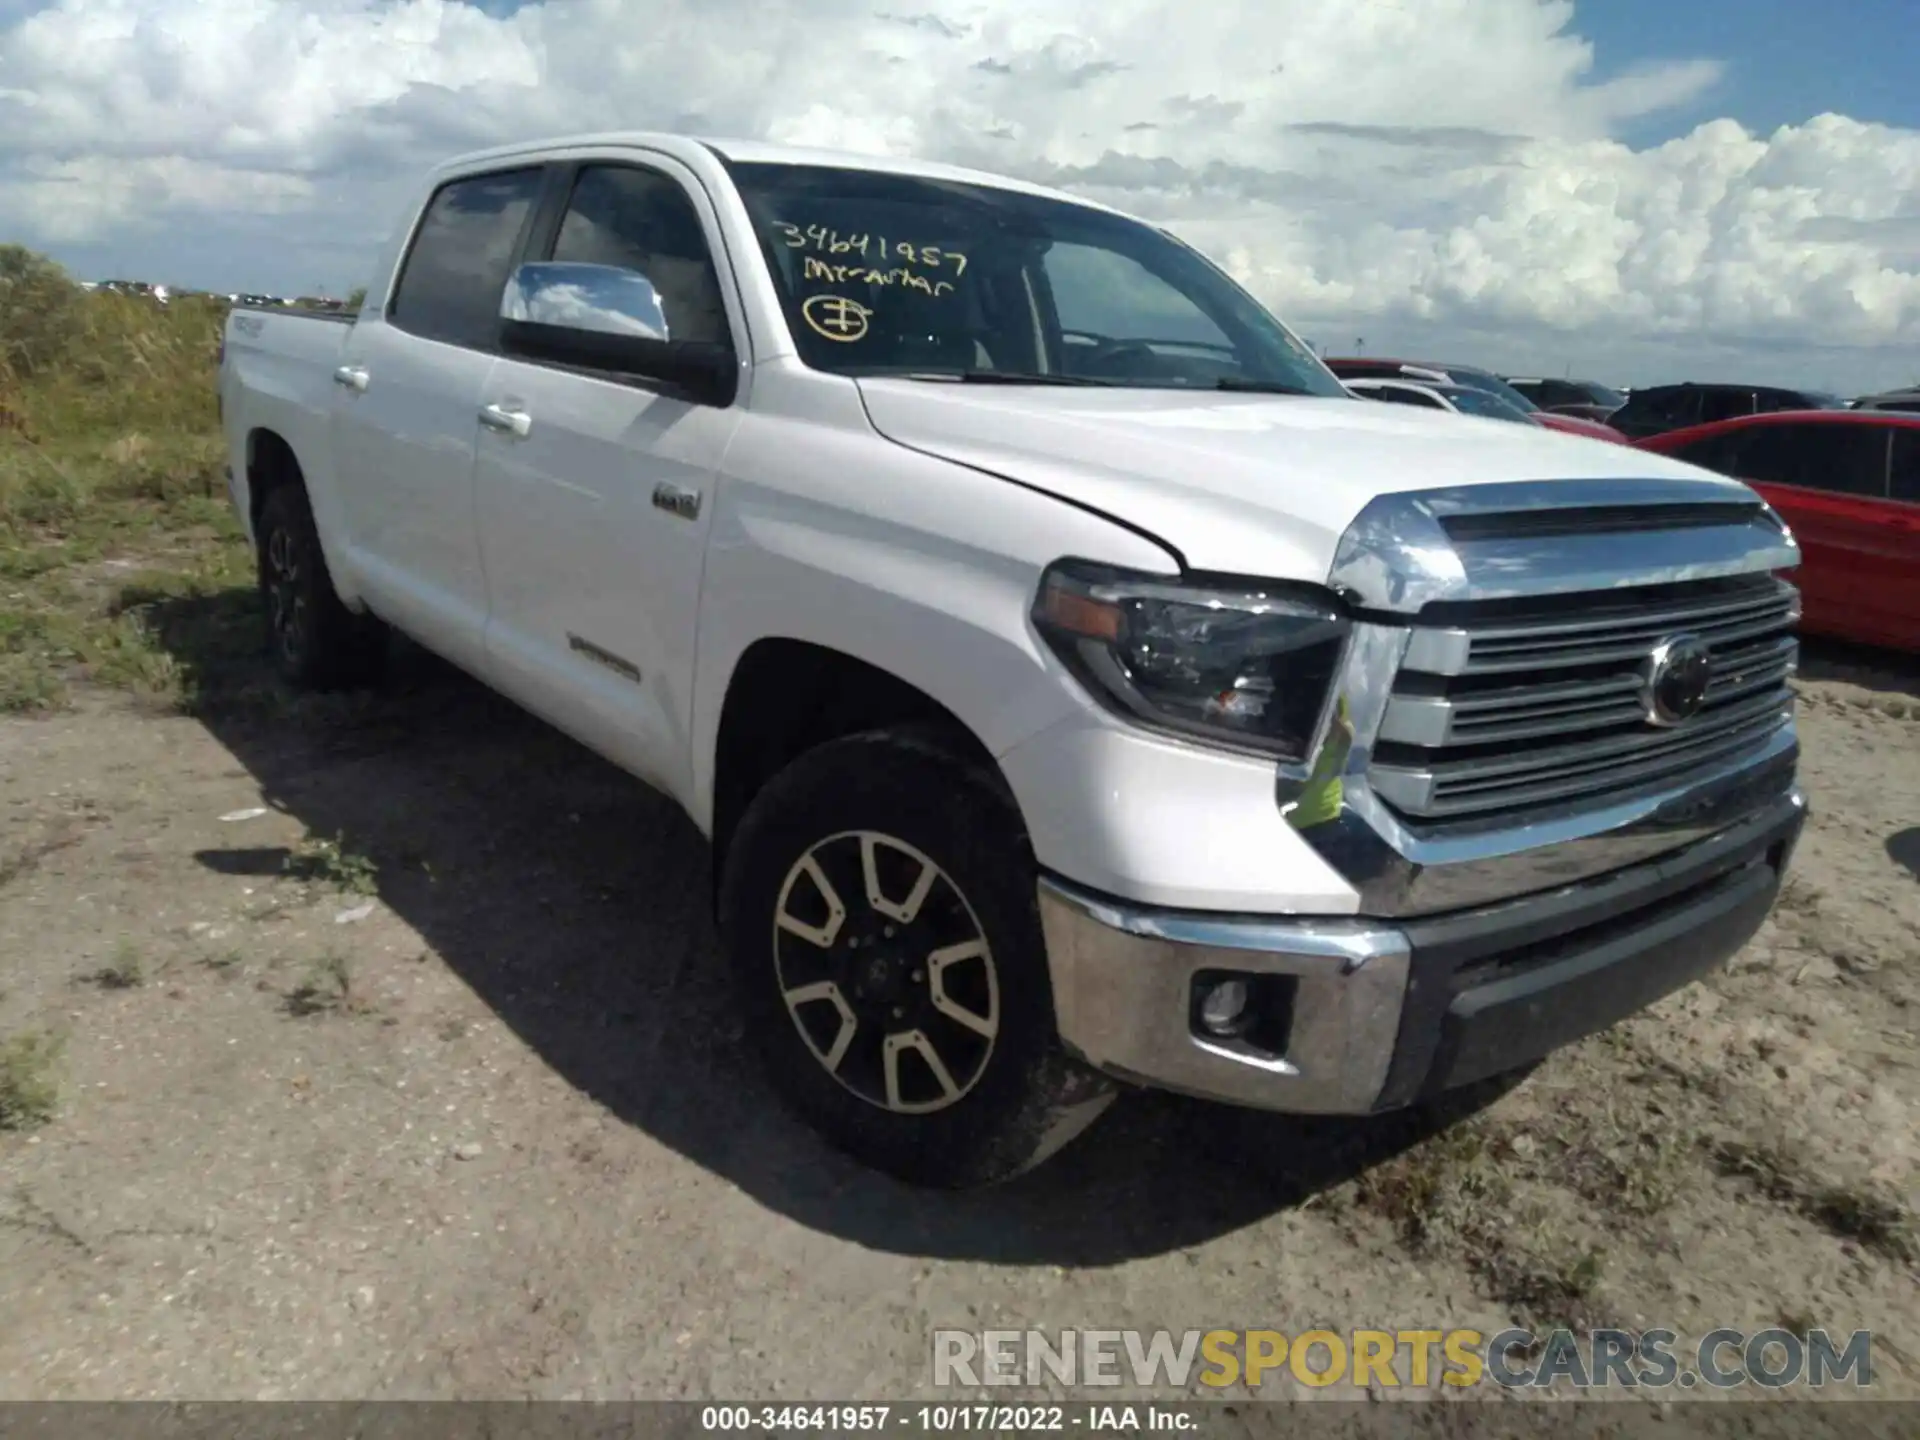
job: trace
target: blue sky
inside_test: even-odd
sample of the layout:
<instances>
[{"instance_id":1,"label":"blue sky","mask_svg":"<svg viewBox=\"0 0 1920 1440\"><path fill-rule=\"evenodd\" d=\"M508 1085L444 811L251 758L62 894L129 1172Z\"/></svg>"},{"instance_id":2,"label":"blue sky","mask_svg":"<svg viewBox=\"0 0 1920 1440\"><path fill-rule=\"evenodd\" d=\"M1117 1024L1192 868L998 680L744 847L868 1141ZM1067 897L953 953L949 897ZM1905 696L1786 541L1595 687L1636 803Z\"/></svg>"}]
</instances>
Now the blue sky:
<instances>
[{"instance_id":1,"label":"blue sky","mask_svg":"<svg viewBox=\"0 0 1920 1440\"><path fill-rule=\"evenodd\" d=\"M1573 369L1624 384L1732 373L1857 391L1920 380L1920 0L1847 0L1822 6L1751 0L880 0L488 0L479 5L398 0L0 0L0 235L49 251L84 277L126 276L214 290L345 291L359 283L433 162L500 140L610 128L677 128L943 159L1058 185L1165 223L1206 249L1295 326L1314 338L1531 372Z\"/></svg>"},{"instance_id":2,"label":"blue sky","mask_svg":"<svg viewBox=\"0 0 1920 1440\"><path fill-rule=\"evenodd\" d=\"M1654 142L1725 114L1762 133L1830 111L1907 128L1920 128L1920 0L1828 0L1827 4L1773 0L1590 0L1576 11L1576 28L1595 42L1601 77L1680 56L1718 59L1727 65L1726 79L1696 102L1624 127L1622 138L1638 144Z\"/></svg>"}]
</instances>

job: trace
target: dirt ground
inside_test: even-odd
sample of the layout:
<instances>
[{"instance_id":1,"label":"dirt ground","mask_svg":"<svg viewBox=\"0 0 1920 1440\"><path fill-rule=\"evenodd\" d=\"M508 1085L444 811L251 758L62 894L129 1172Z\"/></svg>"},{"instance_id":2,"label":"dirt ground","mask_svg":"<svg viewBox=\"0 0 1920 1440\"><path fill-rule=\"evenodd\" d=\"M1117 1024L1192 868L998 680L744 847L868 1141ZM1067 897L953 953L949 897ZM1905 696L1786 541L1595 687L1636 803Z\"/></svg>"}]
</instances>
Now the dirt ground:
<instances>
[{"instance_id":1,"label":"dirt ground","mask_svg":"<svg viewBox=\"0 0 1920 1440\"><path fill-rule=\"evenodd\" d=\"M1920 1295L1915 1208L1920 906L1920 679L1891 662L1810 654L1802 684L1805 773L1815 816L1776 918L1729 969L1567 1053L1467 1113L1355 1125L1307 1124L1158 1097L1130 1097L1080 1144L1014 1186L964 1197L910 1192L840 1161L780 1111L731 1020L708 913L703 843L670 805L442 666L410 653L380 697L197 719L92 691L64 715L0 720L0 1034L7 1047L0 1158L0 1398L562 1397L899 1399L930 1394L934 1327L1478 1327L1537 1324L1873 1330L1876 1393L1920 1398Z\"/></svg>"}]
</instances>

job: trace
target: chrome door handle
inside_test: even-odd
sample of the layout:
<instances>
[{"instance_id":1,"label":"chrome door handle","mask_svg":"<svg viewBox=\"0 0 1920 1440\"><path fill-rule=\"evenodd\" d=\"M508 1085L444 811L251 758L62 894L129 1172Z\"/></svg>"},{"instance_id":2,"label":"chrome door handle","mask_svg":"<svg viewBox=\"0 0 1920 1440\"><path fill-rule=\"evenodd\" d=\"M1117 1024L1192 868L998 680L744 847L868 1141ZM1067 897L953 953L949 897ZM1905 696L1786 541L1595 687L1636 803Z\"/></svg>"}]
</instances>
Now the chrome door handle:
<instances>
[{"instance_id":1,"label":"chrome door handle","mask_svg":"<svg viewBox=\"0 0 1920 1440\"><path fill-rule=\"evenodd\" d=\"M533 418L525 411L509 409L499 404L489 404L482 407L479 413L480 423L493 430L523 438L530 433Z\"/></svg>"},{"instance_id":2,"label":"chrome door handle","mask_svg":"<svg viewBox=\"0 0 1920 1440\"><path fill-rule=\"evenodd\" d=\"M655 486L652 496L652 505L685 520L697 520L701 505L700 492L663 482Z\"/></svg>"},{"instance_id":3,"label":"chrome door handle","mask_svg":"<svg viewBox=\"0 0 1920 1440\"><path fill-rule=\"evenodd\" d=\"M357 392L365 392L369 384L369 373L363 367L342 365L333 372L334 383Z\"/></svg>"}]
</instances>

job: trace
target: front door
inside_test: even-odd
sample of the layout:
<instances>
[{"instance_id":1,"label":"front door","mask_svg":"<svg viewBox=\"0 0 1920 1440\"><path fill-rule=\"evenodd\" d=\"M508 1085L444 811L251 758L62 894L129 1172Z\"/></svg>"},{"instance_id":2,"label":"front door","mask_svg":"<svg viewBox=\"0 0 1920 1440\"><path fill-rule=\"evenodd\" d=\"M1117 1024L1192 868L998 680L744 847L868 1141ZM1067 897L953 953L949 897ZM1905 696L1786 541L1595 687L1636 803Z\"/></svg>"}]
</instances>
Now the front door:
<instances>
[{"instance_id":1,"label":"front door","mask_svg":"<svg viewBox=\"0 0 1920 1440\"><path fill-rule=\"evenodd\" d=\"M716 406L663 387L502 356L487 376L483 404L494 417L480 437L476 474L478 518L489 593L488 662L494 682L548 719L674 795L689 795L691 688L701 572L719 467L742 414L739 404ZM662 338L727 345L735 356L746 354L744 326L711 258L716 221L699 183L663 157L648 163L585 161L578 168L549 254L529 258L614 267L645 279L659 307L633 323L668 331Z\"/></svg>"}]
</instances>

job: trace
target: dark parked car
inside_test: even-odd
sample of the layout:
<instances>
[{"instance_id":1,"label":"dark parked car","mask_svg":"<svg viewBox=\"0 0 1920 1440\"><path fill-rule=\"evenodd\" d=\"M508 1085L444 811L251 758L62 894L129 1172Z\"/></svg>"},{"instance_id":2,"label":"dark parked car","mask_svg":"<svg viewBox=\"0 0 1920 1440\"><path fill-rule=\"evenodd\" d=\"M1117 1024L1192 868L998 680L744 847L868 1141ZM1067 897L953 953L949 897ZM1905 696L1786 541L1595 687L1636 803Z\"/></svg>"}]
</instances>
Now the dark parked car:
<instances>
[{"instance_id":1,"label":"dark parked car","mask_svg":"<svg viewBox=\"0 0 1920 1440\"><path fill-rule=\"evenodd\" d=\"M1837 410L1846 408L1842 398L1824 392L1776 387L1733 384L1686 382L1634 390L1624 406L1610 414L1607 423L1633 440L1693 426L1751 415L1784 411Z\"/></svg>"},{"instance_id":2,"label":"dark parked car","mask_svg":"<svg viewBox=\"0 0 1920 1440\"><path fill-rule=\"evenodd\" d=\"M1637 445L1746 481L1782 514L1800 543L1803 563L1794 577L1802 592L1804 632L1920 652L1920 415L1878 411L1824 410L1756 415L1649 437Z\"/></svg>"},{"instance_id":3,"label":"dark parked car","mask_svg":"<svg viewBox=\"0 0 1920 1440\"><path fill-rule=\"evenodd\" d=\"M1505 382L1548 412L1567 414L1602 422L1627 402L1626 393L1593 381L1584 380L1505 376Z\"/></svg>"}]
</instances>

